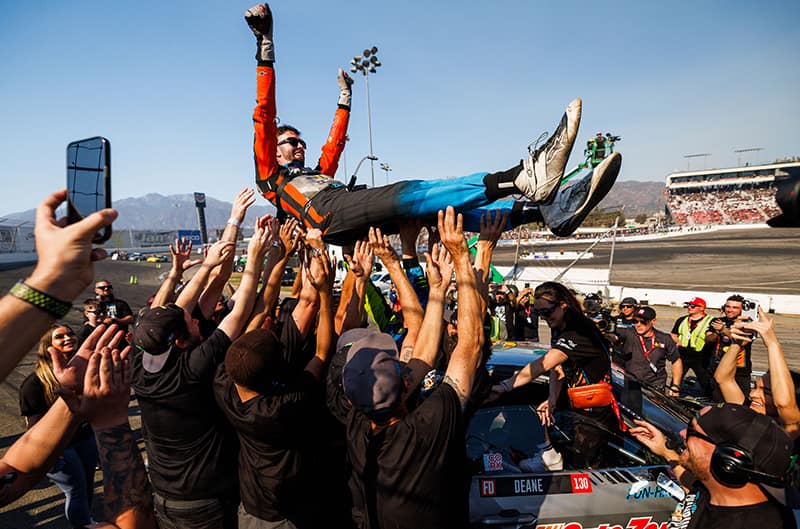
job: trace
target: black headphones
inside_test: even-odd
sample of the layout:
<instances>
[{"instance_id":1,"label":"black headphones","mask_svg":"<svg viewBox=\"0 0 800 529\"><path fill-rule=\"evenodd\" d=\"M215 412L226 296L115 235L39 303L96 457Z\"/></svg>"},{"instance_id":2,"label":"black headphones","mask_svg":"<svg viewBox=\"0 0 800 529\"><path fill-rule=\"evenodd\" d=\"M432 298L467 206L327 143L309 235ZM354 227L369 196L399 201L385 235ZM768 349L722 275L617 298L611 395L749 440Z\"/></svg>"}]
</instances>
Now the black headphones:
<instances>
[{"instance_id":1,"label":"black headphones","mask_svg":"<svg viewBox=\"0 0 800 529\"><path fill-rule=\"evenodd\" d=\"M749 482L760 483L774 487L784 487L786 483L785 476L788 471L782 475L778 476L756 471L752 456L753 451L772 422L772 419L764 415L758 415L752 422L740 444L729 442L722 442L717 444L710 461L710 469L713 477L723 485L734 488L740 487Z\"/></svg>"}]
</instances>

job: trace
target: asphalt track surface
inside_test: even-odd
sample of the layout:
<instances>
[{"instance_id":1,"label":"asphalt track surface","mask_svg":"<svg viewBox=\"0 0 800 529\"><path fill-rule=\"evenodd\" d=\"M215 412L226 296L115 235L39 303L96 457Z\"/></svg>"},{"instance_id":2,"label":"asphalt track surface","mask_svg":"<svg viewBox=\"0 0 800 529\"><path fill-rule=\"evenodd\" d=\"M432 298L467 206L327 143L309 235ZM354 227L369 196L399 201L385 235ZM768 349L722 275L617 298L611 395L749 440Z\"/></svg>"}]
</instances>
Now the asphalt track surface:
<instances>
[{"instance_id":1,"label":"asphalt track surface","mask_svg":"<svg viewBox=\"0 0 800 529\"><path fill-rule=\"evenodd\" d=\"M779 294L800 294L800 229L757 229L694 234L682 237L641 242L617 241L611 283L627 286L729 292L737 289ZM69 524L63 519L63 494L45 478L20 500L0 510L0 529L19 529L33 527L51 529L69 529ZM160 274L166 271L169 265L165 263L159 270L155 264L104 261L96 264L95 277L108 279L115 287L116 295L137 310L158 287ZM24 431L24 422L19 415L18 392L19 383L34 369L35 353L27 355L14 372L0 384L0 454L4 452ZM783 345L789 366L800 371L800 316L775 314L775 327ZM686 312L680 307L655 306L658 313L657 327L668 332L675 317ZM593 260L581 261L581 266L607 267L611 249L610 243L602 243L595 247ZM26 268L0 272L0 291L5 292L16 280L27 276L32 268ZM75 302L76 309L65 319L76 326L81 322L80 302L93 294L91 286ZM766 354L762 343L753 345L753 361L756 369L766 369ZM102 518L102 479L99 470L96 475L95 518ZM513 264L514 248L498 248L495 263L503 265ZM137 433L140 426L139 408L132 398L130 409L131 422ZM587 247L589 242L583 241L577 245L562 245L565 250L578 251ZM545 326L539 334L544 341L550 336ZM137 284L129 284L131 276L136 276ZM551 246L548 251L556 251L562 246Z\"/></svg>"}]
</instances>

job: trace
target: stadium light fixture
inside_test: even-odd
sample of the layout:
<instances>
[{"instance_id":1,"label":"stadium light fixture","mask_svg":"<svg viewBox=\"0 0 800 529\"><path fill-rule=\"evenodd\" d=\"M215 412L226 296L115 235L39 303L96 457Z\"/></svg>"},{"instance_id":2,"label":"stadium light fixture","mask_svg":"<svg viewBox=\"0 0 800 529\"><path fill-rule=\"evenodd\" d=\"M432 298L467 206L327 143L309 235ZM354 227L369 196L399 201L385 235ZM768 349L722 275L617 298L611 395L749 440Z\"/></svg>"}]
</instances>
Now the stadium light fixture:
<instances>
[{"instance_id":1,"label":"stadium light fixture","mask_svg":"<svg viewBox=\"0 0 800 529\"><path fill-rule=\"evenodd\" d=\"M377 56L378 49L375 45L370 48L364 49L361 55L355 55L351 61L351 66L350 71L355 73L360 71L364 76L365 80L366 101L368 121L369 151L371 174L371 185L375 188L374 169L374 159L376 159L373 152L373 147L371 123L371 110L369 90L369 74L373 74L377 72L377 68L382 65Z\"/></svg>"}]
</instances>

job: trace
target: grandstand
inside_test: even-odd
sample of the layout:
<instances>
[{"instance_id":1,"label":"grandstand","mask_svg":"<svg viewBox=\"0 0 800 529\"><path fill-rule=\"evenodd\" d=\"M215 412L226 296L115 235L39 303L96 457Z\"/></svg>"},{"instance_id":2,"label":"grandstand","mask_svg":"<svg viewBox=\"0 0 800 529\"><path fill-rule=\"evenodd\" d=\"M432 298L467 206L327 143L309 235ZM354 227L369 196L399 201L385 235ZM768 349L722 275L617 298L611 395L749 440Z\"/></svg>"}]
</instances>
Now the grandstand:
<instances>
[{"instance_id":1,"label":"grandstand","mask_svg":"<svg viewBox=\"0 0 800 529\"><path fill-rule=\"evenodd\" d=\"M666 179L667 204L675 224L687 226L719 224L759 224L780 213L775 197L776 186L775 180L785 174L786 169L792 167L800 167L800 161L787 161L770 164L696 171L678 172L668 175Z\"/></svg>"}]
</instances>

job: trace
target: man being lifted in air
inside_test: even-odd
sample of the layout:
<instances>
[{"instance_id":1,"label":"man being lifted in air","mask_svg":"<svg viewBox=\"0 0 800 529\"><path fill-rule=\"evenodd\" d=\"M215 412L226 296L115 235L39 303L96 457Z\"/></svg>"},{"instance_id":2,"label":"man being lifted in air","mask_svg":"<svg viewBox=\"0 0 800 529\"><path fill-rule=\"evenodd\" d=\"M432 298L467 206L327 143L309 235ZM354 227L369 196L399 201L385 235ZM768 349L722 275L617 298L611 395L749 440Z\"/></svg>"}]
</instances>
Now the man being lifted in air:
<instances>
[{"instance_id":1,"label":"man being lifted in air","mask_svg":"<svg viewBox=\"0 0 800 529\"><path fill-rule=\"evenodd\" d=\"M561 187L564 170L577 135L581 114L581 99L575 99L568 106L556 130L544 144L534 150L529 149L529 156L510 169L494 173L482 172L448 180L410 180L376 188L351 190L343 183L333 178L344 146L350 107L352 80L339 69L340 99L335 119L317 167L313 169L305 167L305 143L295 127L276 126L273 20L268 4L259 4L245 12L245 18L257 41L257 103L253 114L256 182L261 193L281 212L294 216L308 228L322 229L326 243L345 245L364 237L370 226L378 227L385 233L397 233L397 220L417 218L435 225L437 212L451 206L464 215L464 230L478 232L480 216L485 209L510 210L508 229L532 222L545 222L554 234L564 236L571 234L613 185L621 165L621 155L615 153L607 158L590 173L566 187ZM511 195L525 195L528 201L514 201Z\"/></svg>"}]
</instances>

